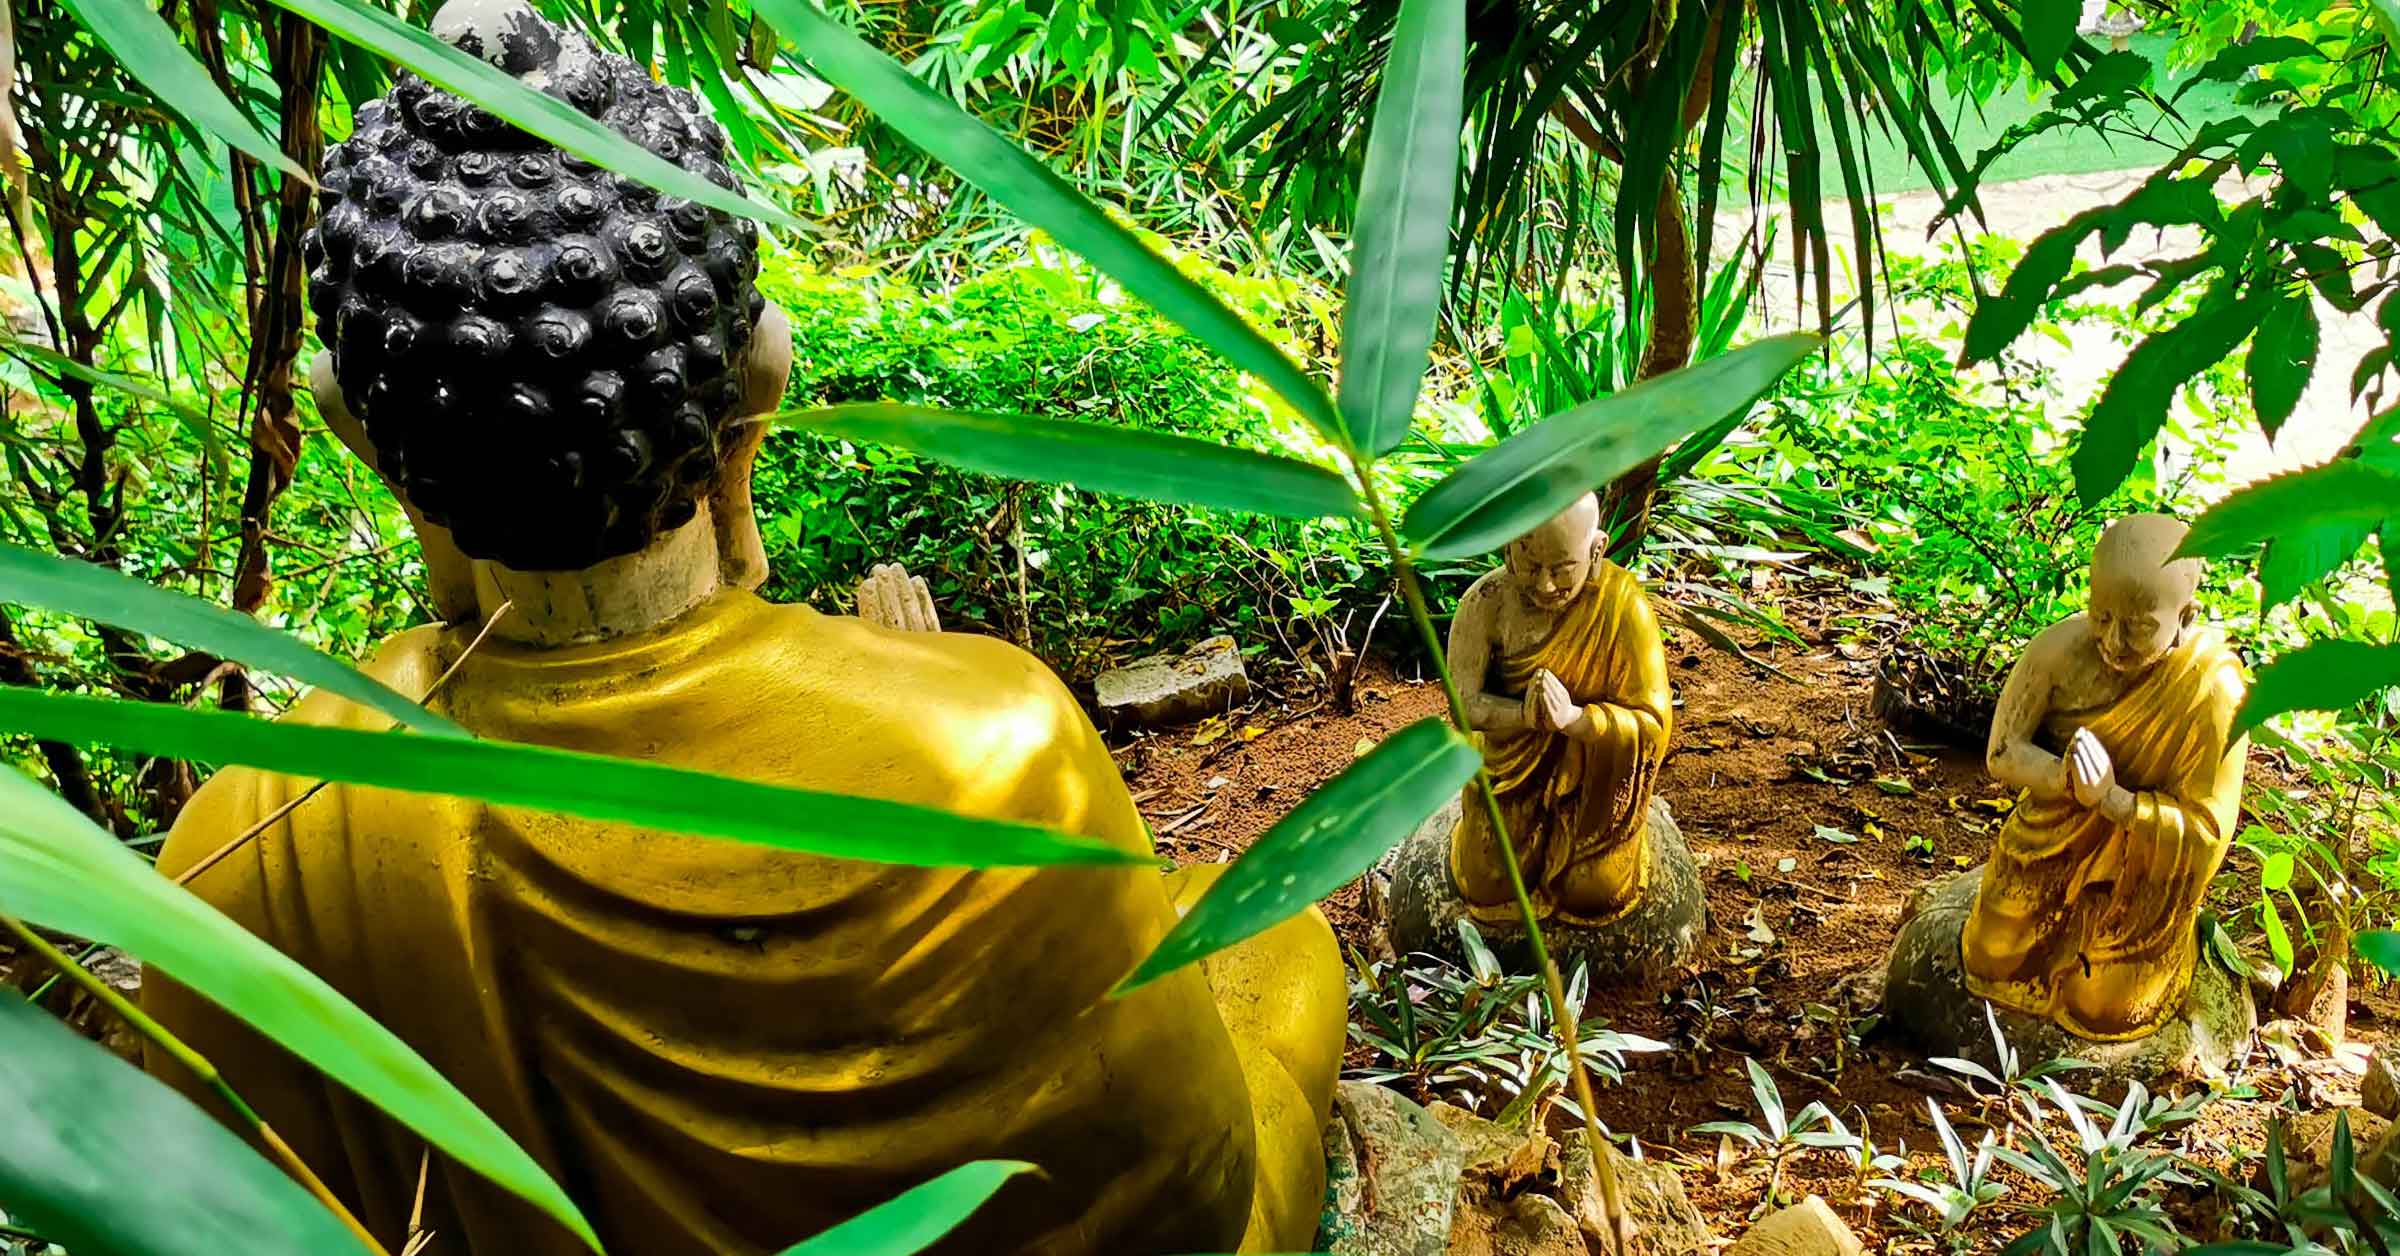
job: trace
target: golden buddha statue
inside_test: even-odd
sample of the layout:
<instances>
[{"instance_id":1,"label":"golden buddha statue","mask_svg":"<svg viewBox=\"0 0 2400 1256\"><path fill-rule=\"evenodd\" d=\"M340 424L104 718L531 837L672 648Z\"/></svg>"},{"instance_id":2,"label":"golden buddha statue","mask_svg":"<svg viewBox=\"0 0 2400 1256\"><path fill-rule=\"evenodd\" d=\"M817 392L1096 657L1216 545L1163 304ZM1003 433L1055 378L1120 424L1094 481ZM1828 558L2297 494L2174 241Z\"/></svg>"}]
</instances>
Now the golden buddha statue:
<instances>
[{"instance_id":1,"label":"golden buddha statue","mask_svg":"<svg viewBox=\"0 0 2400 1256\"><path fill-rule=\"evenodd\" d=\"M1461 688L1536 912L1579 925L1604 925L1631 911L1644 894L1651 862L1647 831L1651 798L1673 728L1672 700L1659 625L1638 580L1604 556L1598 499L1589 495L1507 548L1504 564L1475 583L1461 601L1447 640L1451 672ZM1449 848L1456 887L1478 920L1514 920L1517 908L1485 806L1467 798Z\"/></svg>"},{"instance_id":2,"label":"golden buddha statue","mask_svg":"<svg viewBox=\"0 0 2400 1256\"><path fill-rule=\"evenodd\" d=\"M972 1159L1033 1162L935 1252L1111 1255L1306 1249L1317 1226L1324 1169L1321 1139L1344 1038L1345 980L1331 930L1314 912L1119 1000L1107 993L1157 942L1215 871L911 868L829 859L467 801L331 784L192 880L191 890L319 974L420 1051L567 1186L612 1251L650 1256L773 1252ZM790 367L789 327L756 296L754 234L748 225L593 171L520 134L479 129L465 105L408 75L328 157L311 293L328 344L313 381L327 423L393 487L418 523L438 603L455 618L386 641L364 670L403 693L424 694L455 667L431 704L478 734L1049 826L1147 853L1152 841L1101 739L1065 687L1038 661L999 640L936 632L922 587L893 569L870 576L855 619L757 599L765 562L748 499L748 470ZM154 974L144 997L154 1016L209 1057L394 1251L410 1219L423 1142L186 990ZM483 1L437 30L708 177L722 177L723 135L688 100L521 7ZM567 1256L581 1245L532 1207L434 1156L423 1224L461 1256ZM158 861L171 877L299 798L312 782L237 767L216 775L182 814ZM388 721L319 693L284 718L363 730Z\"/></svg>"},{"instance_id":3,"label":"golden buddha statue","mask_svg":"<svg viewBox=\"0 0 2400 1256\"><path fill-rule=\"evenodd\" d=\"M2199 560L2172 558L2187 529L2164 515L2134 515L2114 522L2100 537L2091 568L2091 607L2036 636L2008 677L1993 720L1987 762L1995 779L2024 790L1998 837L1962 938L1964 975L1971 992L2090 1040L2111 1041L2143 1037L2180 1011L2196 964L2196 915L2229 846L2239 808L2248 743L2230 734L2246 688L2240 663L2219 634L2199 624L2195 595L2203 571Z\"/></svg>"},{"instance_id":4,"label":"golden buddha statue","mask_svg":"<svg viewBox=\"0 0 2400 1256\"><path fill-rule=\"evenodd\" d=\"M1607 560L1598 500L1589 494L1506 548L1503 565L1469 587L1453 620L1446 650L1530 896L1553 953L1609 985L1659 984L1694 954L1706 923L1706 904L1695 863L1656 785L1675 719L1662 636L1645 591L1630 573ZM1458 952L1460 922L1471 923L1493 946L1514 954L1526 949L1520 913L1480 790L1473 785L1379 863L1373 883L1389 941L1397 951Z\"/></svg>"}]
</instances>

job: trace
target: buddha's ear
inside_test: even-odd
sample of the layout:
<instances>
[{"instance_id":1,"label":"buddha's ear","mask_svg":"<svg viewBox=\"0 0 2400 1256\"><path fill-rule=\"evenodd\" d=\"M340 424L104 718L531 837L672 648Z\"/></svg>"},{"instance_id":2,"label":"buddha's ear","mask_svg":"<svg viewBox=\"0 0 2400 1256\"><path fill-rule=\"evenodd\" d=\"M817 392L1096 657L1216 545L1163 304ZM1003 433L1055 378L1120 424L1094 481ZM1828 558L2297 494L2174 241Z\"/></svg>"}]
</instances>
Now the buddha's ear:
<instances>
[{"instance_id":1,"label":"buddha's ear","mask_svg":"<svg viewBox=\"0 0 2400 1256\"><path fill-rule=\"evenodd\" d=\"M753 590L762 585L770 573L750 491L754 461L770 424L766 417L781 406L793 361L791 327L781 307L769 302L754 330L741 367L743 393L736 416L721 438L726 442L718 481L710 502L722 578L727 585Z\"/></svg>"},{"instance_id":2,"label":"buddha's ear","mask_svg":"<svg viewBox=\"0 0 2400 1256\"><path fill-rule=\"evenodd\" d=\"M471 561L458 549L447 528L427 522L396 485L383 475L363 422L350 412L335 374L333 352L325 349L313 358L310 369L310 389L325 425L347 449L377 474L401 505L418 537L419 547L427 569L427 593L437 613L446 621L457 622L474 617L477 607Z\"/></svg>"}]
</instances>

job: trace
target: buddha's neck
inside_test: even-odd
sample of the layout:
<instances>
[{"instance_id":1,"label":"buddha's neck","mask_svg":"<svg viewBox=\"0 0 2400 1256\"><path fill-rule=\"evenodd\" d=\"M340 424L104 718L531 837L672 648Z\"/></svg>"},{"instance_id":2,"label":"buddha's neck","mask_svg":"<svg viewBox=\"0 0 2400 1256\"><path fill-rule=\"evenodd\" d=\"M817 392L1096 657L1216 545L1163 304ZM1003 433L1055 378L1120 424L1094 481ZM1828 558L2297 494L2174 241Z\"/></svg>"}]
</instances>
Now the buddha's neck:
<instances>
[{"instance_id":1,"label":"buddha's neck","mask_svg":"<svg viewBox=\"0 0 2400 1256\"><path fill-rule=\"evenodd\" d=\"M503 604L511 609L491 630L495 637L523 644L561 646L636 634L659 626L695 608L724 587L711 516L705 501L694 519L640 551L571 572L527 572L480 560L474 563L474 586L480 620L488 623Z\"/></svg>"}]
</instances>

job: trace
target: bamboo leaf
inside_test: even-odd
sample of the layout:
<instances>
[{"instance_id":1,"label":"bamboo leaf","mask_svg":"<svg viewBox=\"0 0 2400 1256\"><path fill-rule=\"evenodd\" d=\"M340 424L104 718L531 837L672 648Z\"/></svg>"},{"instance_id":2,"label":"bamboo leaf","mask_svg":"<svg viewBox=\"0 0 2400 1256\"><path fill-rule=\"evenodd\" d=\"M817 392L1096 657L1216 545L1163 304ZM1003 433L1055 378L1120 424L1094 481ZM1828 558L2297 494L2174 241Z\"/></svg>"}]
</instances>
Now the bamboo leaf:
<instances>
[{"instance_id":1,"label":"bamboo leaf","mask_svg":"<svg viewBox=\"0 0 2400 1256\"><path fill-rule=\"evenodd\" d=\"M1406 438L1425 375L1441 297L1457 177L1463 109L1465 24L1463 0L1401 0L1374 114L1358 201L1351 276L1345 295L1339 413L1363 452L1374 457L1388 452Z\"/></svg>"},{"instance_id":2,"label":"bamboo leaf","mask_svg":"<svg viewBox=\"0 0 2400 1256\"><path fill-rule=\"evenodd\" d=\"M828 15L812 0L758 0L757 8L824 78L843 89L947 168L1097 267L1240 369L1255 375L1331 441L1347 446L1347 435L1326 391L1249 324L1014 143L942 95Z\"/></svg>"},{"instance_id":3,"label":"bamboo leaf","mask_svg":"<svg viewBox=\"0 0 2400 1256\"><path fill-rule=\"evenodd\" d=\"M174 31L145 0L61 0L64 7L110 51L131 78L155 96L157 101L202 131L212 134L239 150L306 183L313 182L311 173L302 169L235 104L217 86L207 69L183 47Z\"/></svg>"},{"instance_id":4,"label":"bamboo leaf","mask_svg":"<svg viewBox=\"0 0 2400 1256\"><path fill-rule=\"evenodd\" d=\"M2179 557L2220 558L2269 538L2294 537L2322 529L2353 527L2369 531L2388 517L2400 516L2400 478L2356 459L2347 458L2271 478L2234 492L2198 516L2177 552Z\"/></svg>"},{"instance_id":5,"label":"bamboo leaf","mask_svg":"<svg viewBox=\"0 0 2400 1256\"><path fill-rule=\"evenodd\" d=\"M970 818L925 807L744 781L669 766L503 742L330 728L165 705L0 688L0 731L87 746L115 746L176 759L247 765L300 776L407 791L472 798L675 832L734 839L825 856L920 866L996 867L1065 864L1148 864L1150 857L1027 825Z\"/></svg>"},{"instance_id":6,"label":"bamboo leaf","mask_svg":"<svg viewBox=\"0 0 2400 1256\"><path fill-rule=\"evenodd\" d=\"M1817 335L1793 333L1758 341L1720 357L1649 380L1542 421L1476 456L1429 490L1409 508L1401 532L1427 558L1456 558L1483 553L1500 547L1565 509L1573 500L1656 455L1681 438L1750 407L1790 369L1822 343Z\"/></svg>"},{"instance_id":7,"label":"bamboo leaf","mask_svg":"<svg viewBox=\"0 0 2400 1256\"><path fill-rule=\"evenodd\" d=\"M349 1230L301 1187L187 1099L25 1001L14 991L0 992L0 1056L9 1062L9 1081L0 1093L0 1191L10 1218L82 1253L139 1252L147 1256L315 1256L364 1250ZM139 1188L129 1190L127 1155L139 1149Z\"/></svg>"},{"instance_id":8,"label":"bamboo leaf","mask_svg":"<svg viewBox=\"0 0 2400 1256\"><path fill-rule=\"evenodd\" d=\"M598 1251L591 1229L561 1188L496 1124L402 1041L312 973L165 877L65 802L14 770L0 769L0 911L52 929L117 947L155 967L254 1027L420 1134L447 1155L546 1212ZM389 738L469 748L479 743L391 734ZM200 1251L249 1251L245 1241ZM149 1251L102 1244L95 1251ZM346 1250L354 1241L340 1244L304 1250ZM158 1188L147 1180L138 1195ZM124 1190L112 1175L112 1193Z\"/></svg>"},{"instance_id":9,"label":"bamboo leaf","mask_svg":"<svg viewBox=\"0 0 2400 1256\"><path fill-rule=\"evenodd\" d=\"M1480 768L1481 754L1445 722L1428 717L1393 735L1303 801L1228 868L1114 992L1121 996L1167 974L1256 935L1297 914L1356 877L1457 793Z\"/></svg>"},{"instance_id":10,"label":"bamboo leaf","mask_svg":"<svg viewBox=\"0 0 2400 1256\"><path fill-rule=\"evenodd\" d=\"M231 610L79 561L42 554L14 546L0 545L0 604L16 604L92 620L143 633L311 684L380 712L405 725L436 735L469 737L466 729L293 637Z\"/></svg>"},{"instance_id":11,"label":"bamboo leaf","mask_svg":"<svg viewBox=\"0 0 2400 1256\"><path fill-rule=\"evenodd\" d=\"M750 199L665 159L587 115L563 99L536 88L484 60L453 47L424 30L357 0L270 0L276 5L413 71L434 84L467 99L496 116L565 151L664 192L739 216L770 221L793 230L804 230L803 224L788 212L762 200Z\"/></svg>"},{"instance_id":12,"label":"bamboo leaf","mask_svg":"<svg viewBox=\"0 0 2400 1256\"><path fill-rule=\"evenodd\" d=\"M2235 735L2243 734L2277 715L2300 710L2342 710L2400 682L2400 646L2345 640L2322 640L2284 654L2260 668L2235 722Z\"/></svg>"},{"instance_id":13,"label":"bamboo leaf","mask_svg":"<svg viewBox=\"0 0 2400 1256\"><path fill-rule=\"evenodd\" d=\"M969 1163L905 1192L881 1205L785 1250L780 1256L913 1256L949 1233L981 1207L1010 1177L1038 1170L1031 1164L1015 1161L988 1160Z\"/></svg>"},{"instance_id":14,"label":"bamboo leaf","mask_svg":"<svg viewBox=\"0 0 2400 1256\"><path fill-rule=\"evenodd\" d=\"M1192 438L1075 421L950 411L896 403L867 403L785 413L778 419L787 425L833 438L901 447L939 461L988 474L1132 496L1146 500L1306 519L1358 515L1359 502L1348 484L1332 472L1309 463Z\"/></svg>"}]
</instances>

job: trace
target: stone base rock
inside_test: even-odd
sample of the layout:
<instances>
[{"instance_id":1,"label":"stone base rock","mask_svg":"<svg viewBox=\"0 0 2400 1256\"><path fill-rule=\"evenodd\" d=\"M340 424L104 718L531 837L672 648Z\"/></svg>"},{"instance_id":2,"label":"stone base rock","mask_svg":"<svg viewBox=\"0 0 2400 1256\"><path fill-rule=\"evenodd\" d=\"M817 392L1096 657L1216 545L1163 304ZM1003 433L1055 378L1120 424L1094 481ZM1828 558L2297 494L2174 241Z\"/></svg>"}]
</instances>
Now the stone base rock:
<instances>
[{"instance_id":1,"label":"stone base rock","mask_svg":"<svg viewBox=\"0 0 2400 1256\"><path fill-rule=\"evenodd\" d=\"M2024 1066L2068 1055L2094 1065L2107 1079L2150 1081L2221 1075L2258 1025L2247 980L2231 975L2204 953L2200 957L2183 1014L2146 1038L2105 1044L2080 1038L2049 1022L1994 1007L2000 1029ZM1926 902L1903 925L1888 957L1884 1001L1887 1022L1929 1055L1961 1056L1995 1068L1998 1062L1985 1002L1966 989L1959 942L1984 872L1979 867L1931 886Z\"/></svg>"},{"instance_id":2,"label":"stone base rock","mask_svg":"<svg viewBox=\"0 0 2400 1256\"><path fill-rule=\"evenodd\" d=\"M1821 1197L1810 1195L1799 1204L1783 1208L1761 1220L1728 1249L1725 1256L1864 1256L1863 1244Z\"/></svg>"},{"instance_id":3,"label":"stone base rock","mask_svg":"<svg viewBox=\"0 0 2400 1256\"><path fill-rule=\"evenodd\" d=\"M1108 721L1156 726L1194 721L1227 710L1248 700L1249 684L1238 647L1230 636L1211 637L1181 654L1163 654L1143 658L1121 668L1104 671L1095 678L1095 692L1102 715Z\"/></svg>"},{"instance_id":4,"label":"stone base rock","mask_svg":"<svg viewBox=\"0 0 2400 1256\"><path fill-rule=\"evenodd\" d=\"M1337 1087L1333 1114L1325 1135L1328 1154L1327 1199L1316 1250L1339 1256L1445 1256L1468 1151L1457 1135L1421 1107L1390 1089L1364 1082L1344 1081Z\"/></svg>"},{"instance_id":5,"label":"stone base rock","mask_svg":"<svg viewBox=\"0 0 2400 1256\"><path fill-rule=\"evenodd\" d=\"M1592 927L1545 921L1543 934L1563 973L1571 973L1577 963L1588 963L1595 985L1661 985L1694 954L1706 928L1706 902L1696 864L1664 799L1653 798L1648 827L1652 861L1648 891L1632 913L1607 925ZM1449 849L1462 804L1454 798L1379 863L1375 879L1384 897L1383 912L1393 950L1403 955L1421 951L1458 959L1464 956L1457 925L1469 913L1450 880ZM1476 928L1496 953L1517 964L1529 964L1523 929L1513 915L1503 921L1475 921Z\"/></svg>"},{"instance_id":6,"label":"stone base rock","mask_svg":"<svg viewBox=\"0 0 2400 1256\"><path fill-rule=\"evenodd\" d=\"M1338 1256L1584 1256L1607 1251L1604 1212L1588 1154L1577 1139L1564 1148L1542 1131L1507 1127L1442 1102L1425 1109L1392 1091L1360 1081L1340 1085L1326 1139L1329 1159L1327 1202L1315 1250ZM1635 1163L1611 1147L1605 1150L1616 1170L1637 1235L1630 1256L1707 1256L1713 1236L1671 1167L1651 1162Z\"/></svg>"}]
</instances>

